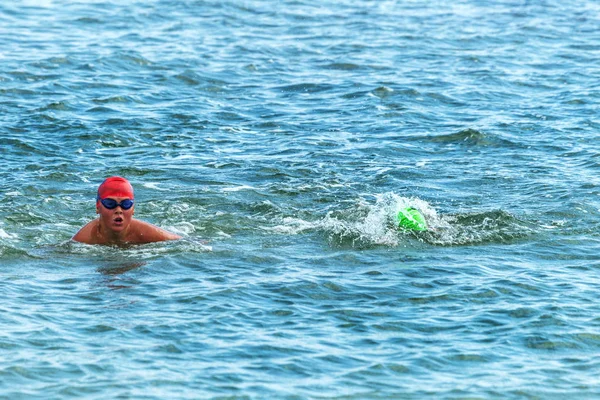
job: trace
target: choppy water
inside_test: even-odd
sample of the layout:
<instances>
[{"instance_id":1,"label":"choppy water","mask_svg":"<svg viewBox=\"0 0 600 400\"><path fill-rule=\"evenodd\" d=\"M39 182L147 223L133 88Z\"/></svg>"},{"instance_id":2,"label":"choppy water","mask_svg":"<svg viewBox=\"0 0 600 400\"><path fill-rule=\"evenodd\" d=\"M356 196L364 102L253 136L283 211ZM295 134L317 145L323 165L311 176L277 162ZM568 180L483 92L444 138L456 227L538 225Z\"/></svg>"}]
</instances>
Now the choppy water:
<instances>
[{"instance_id":1,"label":"choppy water","mask_svg":"<svg viewBox=\"0 0 600 400\"><path fill-rule=\"evenodd\" d=\"M600 397L600 234L600 156L598 111L600 102L600 6L591 0L489 1L173 1L29 1L0 4L0 398L39 398L418 399L427 398L583 399ZM136 217L185 235L182 241L119 249L81 245L68 239L94 215L94 192L104 177L116 174L129 178L136 189ZM421 208L433 230L416 234L396 231L392 216L403 204Z\"/></svg>"}]
</instances>

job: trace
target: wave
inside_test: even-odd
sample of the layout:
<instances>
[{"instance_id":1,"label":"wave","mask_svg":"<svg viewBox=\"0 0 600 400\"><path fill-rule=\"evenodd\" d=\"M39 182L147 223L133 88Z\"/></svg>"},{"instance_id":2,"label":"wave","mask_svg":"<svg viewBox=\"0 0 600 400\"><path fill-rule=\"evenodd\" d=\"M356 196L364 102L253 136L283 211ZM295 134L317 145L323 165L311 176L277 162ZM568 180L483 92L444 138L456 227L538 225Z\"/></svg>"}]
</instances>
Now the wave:
<instances>
[{"instance_id":1,"label":"wave","mask_svg":"<svg viewBox=\"0 0 600 400\"><path fill-rule=\"evenodd\" d=\"M183 252L193 252L202 253L212 251L212 247L205 241L193 238L184 238L180 240L143 244L136 244L121 246L105 246L89 245L76 242L70 240L59 245L51 247L55 253L87 255L106 257L113 257L115 254L115 249L119 249L118 256L121 259L143 260L148 259L152 259L167 254L175 254Z\"/></svg>"},{"instance_id":2,"label":"wave","mask_svg":"<svg viewBox=\"0 0 600 400\"><path fill-rule=\"evenodd\" d=\"M20 247L19 237L16 233L6 232L4 229L0 228L0 260L4 260L17 259L24 257L32 258L36 258L34 254Z\"/></svg>"},{"instance_id":3,"label":"wave","mask_svg":"<svg viewBox=\"0 0 600 400\"><path fill-rule=\"evenodd\" d=\"M534 224L520 219L510 213L503 210L493 210L481 212L452 214L445 215L438 220L434 228L423 234L423 240L430 244L447 246L487 244L494 243L510 243L535 234L537 230Z\"/></svg>"},{"instance_id":4,"label":"wave","mask_svg":"<svg viewBox=\"0 0 600 400\"><path fill-rule=\"evenodd\" d=\"M441 214L425 200L405 197L392 193L375 195L375 203L370 203L364 199L358 199L352 208L338 211L328 212L325 217L312 221L299 218L283 217L275 227L267 228L281 234L293 235L308 232L322 232L332 246L362 248L376 246L388 246L392 247L423 244L438 246L460 246L490 243L506 243L533 235L536 231L534 224L524 221L505 211L501 210L468 213ZM407 231L397 228L396 218L398 211L407 207L416 208L422 213L430 228L425 232Z\"/></svg>"},{"instance_id":5,"label":"wave","mask_svg":"<svg viewBox=\"0 0 600 400\"><path fill-rule=\"evenodd\" d=\"M429 135L425 138L431 142L447 144L462 144L468 146L502 147L518 147L517 144L509 140L501 138L496 135L492 135L475 129L469 128L456 132L447 134L435 135Z\"/></svg>"}]
</instances>

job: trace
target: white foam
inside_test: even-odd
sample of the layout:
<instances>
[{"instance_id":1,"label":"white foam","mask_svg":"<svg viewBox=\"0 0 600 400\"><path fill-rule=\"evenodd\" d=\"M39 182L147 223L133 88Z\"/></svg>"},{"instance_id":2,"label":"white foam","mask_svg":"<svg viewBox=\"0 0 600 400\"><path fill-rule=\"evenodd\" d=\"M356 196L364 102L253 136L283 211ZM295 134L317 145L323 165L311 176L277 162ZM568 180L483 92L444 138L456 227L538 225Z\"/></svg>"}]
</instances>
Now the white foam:
<instances>
[{"instance_id":1,"label":"white foam","mask_svg":"<svg viewBox=\"0 0 600 400\"><path fill-rule=\"evenodd\" d=\"M283 219L281 224L271 228L265 228L265 230L270 230L282 234L294 235L299 234L305 231L310 230L317 228L321 226L321 222L311 222L296 218L287 217Z\"/></svg>"},{"instance_id":2,"label":"white foam","mask_svg":"<svg viewBox=\"0 0 600 400\"><path fill-rule=\"evenodd\" d=\"M440 223L434 208L425 201L420 199L403 197L393 193L386 193L375 196L375 204L362 198L358 199L354 208L340 212L329 212L324 218L314 221L309 221L297 218L286 217L281 219L280 223L273 227L263 228L279 234L295 235L314 230L321 230L333 235L361 242L381 245L398 246L405 236L399 235L396 223L396 215L402 208L411 207L417 208L422 213L432 229Z\"/></svg>"},{"instance_id":3,"label":"white foam","mask_svg":"<svg viewBox=\"0 0 600 400\"><path fill-rule=\"evenodd\" d=\"M16 234L12 234L8 233L7 232L0 228L0 239L16 239L18 236Z\"/></svg>"},{"instance_id":4,"label":"white foam","mask_svg":"<svg viewBox=\"0 0 600 400\"><path fill-rule=\"evenodd\" d=\"M222 192L235 192L245 190L254 190L255 188L251 186L245 185L240 185L242 186L231 187L227 187L222 189Z\"/></svg>"},{"instance_id":5,"label":"white foam","mask_svg":"<svg viewBox=\"0 0 600 400\"><path fill-rule=\"evenodd\" d=\"M181 222L174 225L170 226L166 229L175 233L185 235L189 235L195 232L196 230L195 226L191 223L187 222Z\"/></svg>"},{"instance_id":6,"label":"white foam","mask_svg":"<svg viewBox=\"0 0 600 400\"><path fill-rule=\"evenodd\" d=\"M162 191L166 191L170 189L160 187L158 182L146 182L141 185L149 189L157 190Z\"/></svg>"}]
</instances>

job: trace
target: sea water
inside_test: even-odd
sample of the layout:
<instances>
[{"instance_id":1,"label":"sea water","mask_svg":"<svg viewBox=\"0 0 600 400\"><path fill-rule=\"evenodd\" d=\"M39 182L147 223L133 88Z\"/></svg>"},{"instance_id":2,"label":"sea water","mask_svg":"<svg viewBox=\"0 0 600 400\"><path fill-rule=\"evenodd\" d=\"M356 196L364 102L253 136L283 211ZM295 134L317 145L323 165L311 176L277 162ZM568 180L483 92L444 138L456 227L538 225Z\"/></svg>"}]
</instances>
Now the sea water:
<instances>
[{"instance_id":1,"label":"sea water","mask_svg":"<svg viewBox=\"0 0 600 400\"><path fill-rule=\"evenodd\" d=\"M91 1L27 0L0 4L0 398L263 399L588 399L600 397L600 177L600 30L600 5L592 0L325 1L209 0ZM180 241L126 247L92 246L69 241L79 228L95 217L95 190L111 174L127 177L136 189L136 217L184 236ZM407 205L421 210L431 227L426 233L397 230L394 214Z\"/></svg>"}]
</instances>

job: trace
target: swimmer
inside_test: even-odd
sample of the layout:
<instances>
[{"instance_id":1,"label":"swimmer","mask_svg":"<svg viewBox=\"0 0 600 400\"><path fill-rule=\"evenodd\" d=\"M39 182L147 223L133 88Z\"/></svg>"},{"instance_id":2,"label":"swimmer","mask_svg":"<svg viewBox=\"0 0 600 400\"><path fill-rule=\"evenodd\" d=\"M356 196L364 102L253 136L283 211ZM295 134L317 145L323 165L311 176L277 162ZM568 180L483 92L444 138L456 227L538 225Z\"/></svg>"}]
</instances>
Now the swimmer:
<instances>
[{"instance_id":1,"label":"swimmer","mask_svg":"<svg viewBox=\"0 0 600 400\"><path fill-rule=\"evenodd\" d=\"M134 212L134 198L133 187L125 178L114 176L106 179L98 188L96 206L96 212L100 217L88 223L73 236L72 240L88 244L112 245L139 244L181 239L181 237L151 224L133 218Z\"/></svg>"}]
</instances>

